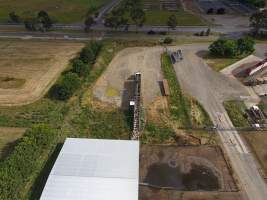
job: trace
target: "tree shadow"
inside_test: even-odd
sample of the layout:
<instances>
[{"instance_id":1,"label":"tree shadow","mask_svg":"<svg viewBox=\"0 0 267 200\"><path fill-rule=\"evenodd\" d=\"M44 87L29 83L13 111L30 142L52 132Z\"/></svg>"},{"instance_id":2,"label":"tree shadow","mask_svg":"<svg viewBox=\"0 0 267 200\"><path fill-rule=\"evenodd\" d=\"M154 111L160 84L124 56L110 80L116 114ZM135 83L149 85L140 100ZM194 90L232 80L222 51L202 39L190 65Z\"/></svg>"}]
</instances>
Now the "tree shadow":
<instances>
[{"instance_id":1,"label":"tree shadow","mask_svg":"<svg viewBox=\"0 0 267 200\"><path fill-rule=\"evenodd\" d=\"M53 152L50 156L45 165L38 176L33 185L31 189L31 193L29 199L30 200L39 200L45 185L47 181L49 175L53 167L56 160L63 145L63 143L58 143Z\"/></svg>"},{"instance_id":2,"label":"tree shadow","mask_svg":"<svg viewBox=\"0 0 267 200\"><path fill-rule=\"evenodd\" d=\"M207 50L201 50L197 52L196 51L196 55L201 58L207 58L209 54L209 51Z\"/></svg>"},{"instance_id":3,"label":"tree shadow","mask_svg":"<svg viewBox=\"0 0 267 200\"><path fill-rule=\"evenodd\" d=\"M13 151L16 145L19 143L20 139L18 139L14 141L6 144L2 150L1 154L0 161L5 160Z\"/></svg>"},{"instance_id":4,"label":"tree shadow","mask_svg":"<svg viewBox=\"0 0 267 200\"><path fill-rule=\"evenodd\" d=\"M135 82L134 81L135 77L136 76L132 75L124 82L124 86L122 94L121 109L124 110L128 110L129 108L130 101L134 99Z\"/></svg>"}]
</instances>

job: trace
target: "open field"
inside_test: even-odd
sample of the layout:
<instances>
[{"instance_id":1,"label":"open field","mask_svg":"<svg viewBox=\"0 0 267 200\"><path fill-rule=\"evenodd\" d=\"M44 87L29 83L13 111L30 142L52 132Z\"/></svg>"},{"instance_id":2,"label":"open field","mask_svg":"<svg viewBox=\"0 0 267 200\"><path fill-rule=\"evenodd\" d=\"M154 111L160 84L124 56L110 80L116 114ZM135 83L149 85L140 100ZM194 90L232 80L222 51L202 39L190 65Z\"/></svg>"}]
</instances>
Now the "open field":
<instances>
[{"instance_id":1,"label":"open field","mask_svg":"<svg viewBox=\"0 0 267 200\"><path fill-rule=\"evenodd\" d=\"M251 147L262 168L263 169L263 173L262 174L267 181L267 132L265 131L261 131L263 132L254 132L242 133L247 142Z\"/></svg>"},{"instance_id":2,"label":"open field","mask_svg":"<svg viewBox=\"0 0 267 200\"><path fill-rule=\"evenodd\" d=\"M235 199L241 199L235 182L231 174L231 170L225 160L220 148L215 146L189 146L185 147L179 146L153 145L142 145L140 152L140 182L142 186L140 188L140 199L143 200L153 199L158 200L172 199L187 200L192 199L196 200L201 199L222 199L226 200ZM187 192L189 191L194 191L195 193ZM203 192L196 192L200 190ZM228 198L223 198L225 196Z\"/></svg>"},{"instance_id":3,"label":"open field","mask_svg":"<svg viewBox=\"0 0 267 200\"><path fill-rule=\"evenodd\" d=\"M6 157L10 152L16 144L16 141L23 136L23 135L26 130L25 128L20 128L4 127L0 127L0 160Z\"/></svg>"},{"instance_id":4,"label":"open field","mask_svg":"<svg viewBox=\"0 0 267 200\"><path fill-rule=\"evenodd\" d=\"M168 20L171 15L175 15L177 19L177 25L180 26L202 26L210 24L210 23L201 16L188 11L184 10L179 0L175 1L172 1L173 5L168 5L163 1L140 1L143 3L139 6L143 8L146 16L146 19L144 23L146 25L159 25L157 26L163 25L167 26L167 24ZM134 23L130 17L130 13L127 11L128 12L124 13L125 17L128 18L129 23L132 24ZM117 8L121 6L122 8L124 3L122 0L122 2Z\"/></svg>"},{"instance_id":5,"label":"open field","mask_svg":"<svg viewBox=\"0 0 267 200\"><path fill-rule=\"evenodd\" d=\"M146 15L146 20L145 24L148 25L167 25L167 23L169 16L173 14L176 16L178 24L177 22L178 27L179 26L202 26L207 25L207 23L203 18L188 12L181 9L177 10L179 11L172 12L163 10L153 10L145 11Z\"/></svg>"},{"instance_id":6,"label":"open field","mask_svg":"<svg viewBox=\"0 0 267 200\"><path fill-rule=\"evenodd\" d=\"M102 6L109 2L111 0L24 0L26 1L16 0L8 1L4 0L0 0L0 22L7 22L9 19L9 13L14 11L23 18L35 15L41 10L44 10L48 12L50 16L54 19L59 23L69 23L82 22L84 17L86 16L87 12L92 13L98 10Z\"/></svg>"},{"instance_id":7,"label":"open field","mask_svg":"<svg viewBox=\"0 0 267 200\"><path fill-rule=\"evenodd\" d=\"M0 77L3 77L4 82L14 82L15 86L19 86L19 88L3 89L3 81L0 82L0 105L12 106L15 105L21 105L31 103L37 100L45 94L49 88L56 80L60 74L67 66L70 59L74 57L79 50L84 46L80 43L60 42L55 42L52 41L48 42L26 41L0 41L0 42L1 51L0 49ZM26 83L22 84L18 83L19 80Z\"/></svg>"}]
</instances>

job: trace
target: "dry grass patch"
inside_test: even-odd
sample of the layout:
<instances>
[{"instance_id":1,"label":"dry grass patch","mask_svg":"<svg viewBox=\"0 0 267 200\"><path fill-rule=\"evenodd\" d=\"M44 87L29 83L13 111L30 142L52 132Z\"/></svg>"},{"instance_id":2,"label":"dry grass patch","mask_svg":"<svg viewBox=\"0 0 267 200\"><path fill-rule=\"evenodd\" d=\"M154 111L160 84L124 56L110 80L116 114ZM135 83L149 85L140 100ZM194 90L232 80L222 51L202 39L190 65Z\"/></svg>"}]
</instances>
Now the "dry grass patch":
<instances>
[{"instance_id":1,"label":"dry grass patch","mask_svg":"<svg viewBox=\"0 0 267 200\"><path fill-rule=\"evenodd\" d=\"M68 65L69 60L73 58L84 45L81 43L70 42L52 41L18 41L14 40L6 41L0 40L0 78L0 89L0 105L5 105L10 106L28 104L37 100L45 94L53 83L55 82L60 74ZM8 79L8 81L6 77L12 77ZM12 88L12 90L8 89Z\"/></svg>"}]
</instances>

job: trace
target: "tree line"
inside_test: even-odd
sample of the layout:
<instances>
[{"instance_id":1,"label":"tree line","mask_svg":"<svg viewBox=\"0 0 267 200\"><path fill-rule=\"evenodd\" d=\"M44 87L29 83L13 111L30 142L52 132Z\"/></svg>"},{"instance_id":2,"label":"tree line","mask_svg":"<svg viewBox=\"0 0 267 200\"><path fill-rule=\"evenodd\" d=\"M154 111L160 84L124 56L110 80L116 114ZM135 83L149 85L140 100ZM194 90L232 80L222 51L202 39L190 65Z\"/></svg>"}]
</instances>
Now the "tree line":
<instances>
[{"instance_id":1,"label":"tree line","mask_svg":"<svg viewBox=\"0 0 267 200\"><path fill-rule=\"evenodd\" d=\"M25 27L28 31L39 31L44 32L50 30L52 27L54 22L53 21L50 17L46 11L42 10L38 12L37 16L29 17L23 19L18 15L14 12L9 13L9 17L11 22L16 23L24 23Z\"/></svg>"},{"instance_id":2,"label":"tree line","mask_svg":"<svg viewBox=\"0 0 267 200\"><path fill-rule=\"evenodd\" d=\"M211 44L209 47L209 52L211 56L216 57L228 58L232 58L245 55L251 54L255 50L254 48L255 42L252 38L248 37L244 37L237 40L229 39L219 39Z\"/></svg>"},{"instance_id":3,"label":"tree line","mask_svg":"<svg viewBox=\"0 0 267 200\"><path fill-rule=\"evenodd\" d=\"M102 47L102 46L101 42L95 41L91 41L87 46L83 48L78 57L72 60L71 63L71 69L63 73L63 75L61 79L53 86L52 87L49 92L49 96L54 99L61 100L66 100L70 98L80 87L81 86L81 82L88 76L91 70Z\"/></svg>"}]
</instances>

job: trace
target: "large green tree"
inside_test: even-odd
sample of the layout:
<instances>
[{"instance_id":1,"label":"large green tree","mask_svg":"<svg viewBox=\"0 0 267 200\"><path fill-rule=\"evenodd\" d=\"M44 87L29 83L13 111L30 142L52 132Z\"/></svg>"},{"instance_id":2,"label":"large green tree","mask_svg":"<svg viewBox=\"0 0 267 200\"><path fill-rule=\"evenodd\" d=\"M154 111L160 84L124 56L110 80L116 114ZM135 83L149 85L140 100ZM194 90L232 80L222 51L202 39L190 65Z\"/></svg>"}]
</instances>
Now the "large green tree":
<instances>
[{"instance_id":1,"label":"large green tree","mask_svg":"<svg viewBox=\"0 0 267 200\"><path fill-rule=\"evenodd\" d=\"M233 57L237 56L239 52L238 49L237 42L234 40L226 40L220 39L211 44L209 48L210 52L211 55L217 57Z\"/></svg>"},{"instance_id":2,"label":"large green tree","mask_svg":"<svg viewBox=\"0 0 267 200\"><path fill-rule=\"evenodd\" d=\"M254 50L255 41L251 38L249 37L246 37L238 39L237 43L240 55L241 54L249 54L253 52L254 52L255 48Z\"/></svg>"},{"instance_id":3,"label":"large green tree","mask_svg":"<svg viewBox=\"0 0 267 200\"><path fill-rule=\"evenodd\" d=\"M175 14L173 14L169 16L167 23L168 27L172 29L175 29L178 23L177 18Z\"/></svg>"},{"instance_id":4,"label":"large green tree","mask_svg":"<svg viewBox=\"0 0 267 200\"><path fill-rule=\"evenodd\" d=\"M254 35L258 35L260 30L261 29L265 29L267 26L267 10L265 10L252 14L252 16L250 18L250 25L253 29L253 31Z\"/></svg>"},{"instance_id":5,"label":"large green tree","mask_svg":"<svg viewBox=\"0 0 267 200\"><path fill-rule=\"evenodd\" d=\"M146 19L145 12L140 8L134 8L132 9L130 14L131 18L135 24L136 26L136 33L138 29L138 26L142 26L144 23Z\"/></svg>"}]
</instances>

